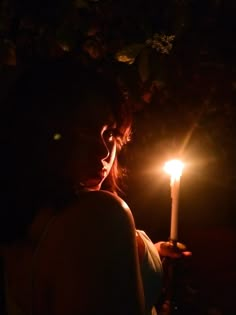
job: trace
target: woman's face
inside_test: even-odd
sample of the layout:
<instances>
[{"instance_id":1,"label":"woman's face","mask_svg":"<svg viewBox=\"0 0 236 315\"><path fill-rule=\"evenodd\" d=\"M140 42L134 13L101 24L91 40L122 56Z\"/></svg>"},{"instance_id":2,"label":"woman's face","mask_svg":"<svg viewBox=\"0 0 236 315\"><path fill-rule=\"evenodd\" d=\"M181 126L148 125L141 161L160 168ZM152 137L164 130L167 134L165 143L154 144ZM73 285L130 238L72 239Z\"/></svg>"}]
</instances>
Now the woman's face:
<instances>
[{"instance_id":1,"label":"woman's face","mask_svg":"<svg viewBox=\"0 0 236 315\"><path fill-rule=\"evenodd\" d=\"M103 181L104 181L109 174L115 160L117 147L116 132L116 124L112 115L108 107L101 104L94 105L86 104L86 106L75 115L72 129L70 150L68 160L68 165L66 168L67 175L74 186L90 190L99 190Z\"/></svg>"}]
</instances>

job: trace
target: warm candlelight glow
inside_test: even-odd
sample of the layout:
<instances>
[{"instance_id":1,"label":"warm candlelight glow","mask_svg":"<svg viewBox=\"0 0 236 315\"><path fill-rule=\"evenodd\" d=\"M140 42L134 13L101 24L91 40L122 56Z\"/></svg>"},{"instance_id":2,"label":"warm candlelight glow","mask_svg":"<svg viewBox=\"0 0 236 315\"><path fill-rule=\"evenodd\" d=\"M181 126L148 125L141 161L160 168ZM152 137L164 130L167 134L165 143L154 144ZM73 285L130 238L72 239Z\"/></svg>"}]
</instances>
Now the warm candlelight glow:
<instances>
[{"instance_id":1,"label":"warm candlelight glow","mask_svg":"<svg viewBox=\"0 0 236 315\"><path fill-rule=\"evenodd\" d=\"M184 166L183 162L179 161L181 160L172 160L165 163L164 168L165 172L171 176L171 181L173 184L173 181L178 180L179 180L182 174L182 173Z\"/></svg>"}]
</instances>

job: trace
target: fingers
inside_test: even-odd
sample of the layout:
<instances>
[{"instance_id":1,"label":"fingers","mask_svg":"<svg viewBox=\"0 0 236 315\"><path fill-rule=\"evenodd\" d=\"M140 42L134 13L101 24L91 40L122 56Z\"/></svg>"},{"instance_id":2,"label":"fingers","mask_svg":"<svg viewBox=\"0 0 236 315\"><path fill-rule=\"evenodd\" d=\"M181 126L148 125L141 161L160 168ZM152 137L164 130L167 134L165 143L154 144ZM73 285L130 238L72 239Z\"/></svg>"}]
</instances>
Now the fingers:
<instances>
[{"instance_id":1,"label":"fingers","mask_svg":"<svg viewBox=\"0 0 236 315\"><path fill-rule=\"evenodd\" d=\"M188 257L192 256L192 252L190 251L183 251L182 254L182 256Z\"/></svg>"},{"instance_id":2,"label":"fingers","mask_svg":"<svg viewBox=\"0 0 236 315\"><path fill-rule=\"evenodd\" d=\"M154 244L160 256L173 258L177 259L176 258L188 257L192 256L192 252L191 251L187 251L184 249L186 249L185 245L184 247L172 246L174 245L169 242L165 242L161 241ZM183 251L182 249L183 247Z\"/></svg>"}]
</instances>

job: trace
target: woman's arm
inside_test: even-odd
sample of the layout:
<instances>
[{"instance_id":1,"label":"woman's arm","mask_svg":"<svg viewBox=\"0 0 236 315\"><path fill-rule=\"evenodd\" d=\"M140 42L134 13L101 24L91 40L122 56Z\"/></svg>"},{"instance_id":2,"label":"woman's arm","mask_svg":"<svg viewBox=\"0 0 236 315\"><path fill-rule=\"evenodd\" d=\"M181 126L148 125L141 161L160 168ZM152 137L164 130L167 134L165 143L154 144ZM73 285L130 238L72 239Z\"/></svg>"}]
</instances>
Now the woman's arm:
<instances>
[{"instance_id":1,"label":"woman's arm","mask_svg":"<svg viewBox=\"0 0 236 315\"><path fill-rule=\"evenodd\" d=\"M140 277L134 225L132 215L126 204L120 199L109 193L101 192L88 192L81 195L77 203L61 213L49 229L47 237L42 241L35 264L34 283L34 314L67 315L104 315L108 314L119 315L142 315L144 307L142 284Z\"/></svg>"}]
</instances>

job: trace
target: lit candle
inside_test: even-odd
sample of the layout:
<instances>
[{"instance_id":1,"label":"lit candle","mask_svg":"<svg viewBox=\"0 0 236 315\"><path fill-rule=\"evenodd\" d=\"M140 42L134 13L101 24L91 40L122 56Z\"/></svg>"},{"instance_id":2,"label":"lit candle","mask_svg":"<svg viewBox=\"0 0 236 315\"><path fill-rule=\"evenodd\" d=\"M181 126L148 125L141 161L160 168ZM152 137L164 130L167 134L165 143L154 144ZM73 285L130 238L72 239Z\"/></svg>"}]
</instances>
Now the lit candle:
<instances>
[{"instance_id":1,"label":"lit candle","mask_svg":"<svg viewBox=\"0 0 236 315\"><path fill-rule=\"evenodd\" d=\"M170 236L170 240L177 241L178 239L178 209L179 197L180 183L180 179L184 165L180 160L172 160L167 162L166 162L164 166L164 170L170 175L171 197L172 201L171 208L171 217Z\"/></svg>"}]
</instances>

